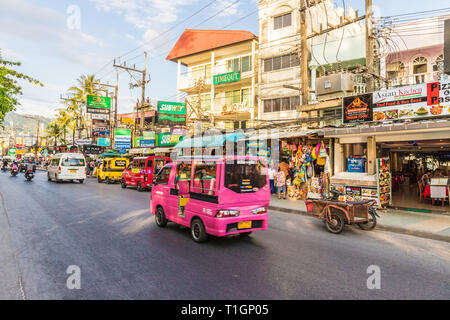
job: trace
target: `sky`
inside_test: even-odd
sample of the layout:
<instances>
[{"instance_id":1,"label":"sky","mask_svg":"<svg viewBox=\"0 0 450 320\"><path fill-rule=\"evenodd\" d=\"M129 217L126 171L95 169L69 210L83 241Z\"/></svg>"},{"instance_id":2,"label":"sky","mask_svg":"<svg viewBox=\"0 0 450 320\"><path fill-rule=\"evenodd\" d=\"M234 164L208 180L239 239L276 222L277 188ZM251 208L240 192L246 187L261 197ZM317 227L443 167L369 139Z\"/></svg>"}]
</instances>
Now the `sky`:
<instances>
[{"instance_id":1,"label":"sky","mask_svg":"<svg viewBox=\"0 0 450 320\"><path fill-rule=\"evenodd\" d=\"M3 58L23 63L17 70L41 81L45 85L43 89L21 81L23 92L17 112L21 113L53 116L56 109L62 107L60 99L82 74L95 74L104 83L116 84L116 75L112 60L126 62L128 66L135 64L137 69L144 69L144 50L149 53L147 67L151 81L146 88L147 95L153 100L176 101L177 65L165 59L184 29L219 29L246 30L258 35L258 23L257 0L55 0L0 0L0 49ZM447 0L429 0L425 9L423 0L373 0L375 16L387 16L449 7ZM119 74L119 113L131 112L137 98L141 96L140 88L130 89L131 76L123 69ZM365 0L335 0L336 6L351 6L363 14Z\"/></svg>"}]
</instances>

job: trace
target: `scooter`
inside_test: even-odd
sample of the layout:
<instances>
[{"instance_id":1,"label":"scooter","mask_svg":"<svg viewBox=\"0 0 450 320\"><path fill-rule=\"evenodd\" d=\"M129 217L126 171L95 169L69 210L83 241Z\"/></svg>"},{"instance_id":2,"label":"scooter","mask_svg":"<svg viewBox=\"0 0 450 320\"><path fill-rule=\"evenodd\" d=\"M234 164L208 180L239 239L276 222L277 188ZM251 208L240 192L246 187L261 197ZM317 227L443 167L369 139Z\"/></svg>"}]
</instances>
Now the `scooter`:
<instances>
[{"instance_id":1,"label":"scooter","mask_svg":"<svg viewBox=\"0 0 450 320\"><path fill-rule=\"evenodd\" d=\"M2 166L1 170L4 172L6 172L8 168L6 167L8 166Z\"/></svg>"},{"instance_id":2,"label":"scooter","mask_svg":"<svg viewBox=\"0 0 450 320\"><path fill-rule=\"evenodd\" d=\"M34 176L33 170L28 170L27 172L26 170L25 177L28 181L33 181L31 180L35 177Z\"/></svg>"},{"instance_id":3,"label":"scooter","mask_svg":"<svg viewBox=\"0 0 450 320\"><path fill-rule=\"evenodd\" d=\"M18 173L18 169L11 169L11 176L15 177Z\"/></svg>"}]
</instances>

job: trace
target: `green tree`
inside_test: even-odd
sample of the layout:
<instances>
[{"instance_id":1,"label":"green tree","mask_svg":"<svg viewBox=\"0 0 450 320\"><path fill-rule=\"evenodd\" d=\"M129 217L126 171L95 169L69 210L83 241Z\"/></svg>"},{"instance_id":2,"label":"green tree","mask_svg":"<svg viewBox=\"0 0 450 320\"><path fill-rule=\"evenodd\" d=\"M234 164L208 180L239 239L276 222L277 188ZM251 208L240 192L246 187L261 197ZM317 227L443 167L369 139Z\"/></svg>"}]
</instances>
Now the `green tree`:
<instances>
[{"instance_id":1,"label":"green tree","mask_svg":"<svg viewBox=\"0 0 450 320\"><path fill-rule=\"evenodd\" d=\"M62 132L61 128L56 121L53 121L46 129L46 136L49 142L52 140L53 140L54 145L55 149L56 149L58 142L59 139L61 138Z\"/></svg>"},{"instance_id":2,"label":"green tree","mask_svg":"<svg viewBox=\"0 0 450 320\"><path fill-rule=\"evenodd\" d=\"M1 55L1 49L0 52L0 125L2 125L5 115L9 112L15 110L18 105L21 105L18 101L18 96L22 95L22 87L18 84L18 80L25 80L33 84L38 85L42 87L44 86L41 82L22 73L15 71L11 67L19 66L22 64L19 62L4 60Z\"/></svg>"}]
</instances>

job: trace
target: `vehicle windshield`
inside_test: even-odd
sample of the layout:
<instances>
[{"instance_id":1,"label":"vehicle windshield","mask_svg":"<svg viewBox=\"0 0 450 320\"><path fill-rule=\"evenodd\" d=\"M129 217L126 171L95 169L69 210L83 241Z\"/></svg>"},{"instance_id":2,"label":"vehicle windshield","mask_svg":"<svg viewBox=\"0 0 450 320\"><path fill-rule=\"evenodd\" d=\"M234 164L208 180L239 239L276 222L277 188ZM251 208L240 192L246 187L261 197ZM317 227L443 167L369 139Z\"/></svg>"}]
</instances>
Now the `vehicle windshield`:
<instances>
[{"instance_id":1,"label":"vehicle windshield","mask_svg":"<svg viewBox=\"0 0 450 320\"><path fill-rule=\"evenodd\" d=\"M225 187L235 192L240 193L247 193L256 192L260 189L265 186L267 182L266 177L266 168L264 164L259 161L246 161L242 163L236 160L232 163L226 163L225 168Z\"/></svg>"},{"instance_id":2,"label":"vehicle windshield","mask_svg":"<svg viewBox=\"0 0 450 320\"><path fill-rule=\"evenodd\" d=\"M85 165L85 161L84 159L76 158L67 158L62 160L62 166L83 166Z\"/></svg>"}]
</instances>

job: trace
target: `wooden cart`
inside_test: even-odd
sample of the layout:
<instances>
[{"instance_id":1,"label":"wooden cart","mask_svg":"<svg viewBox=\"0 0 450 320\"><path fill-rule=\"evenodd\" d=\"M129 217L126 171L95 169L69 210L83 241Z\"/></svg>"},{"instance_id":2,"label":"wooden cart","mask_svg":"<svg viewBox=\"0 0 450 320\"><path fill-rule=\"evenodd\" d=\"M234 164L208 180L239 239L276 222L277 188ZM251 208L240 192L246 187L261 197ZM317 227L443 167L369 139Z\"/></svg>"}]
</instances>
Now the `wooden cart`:
<instances>
[{"instance_id":1,"label":"wooden cart","mask_svg":"<svg viewBox=\"0 0 450 320\"><path fill-rule=\"evenodd\" d=\"M341 233L345 225L357 225L364 230L372 230L376 225L376 213L375 209L371 209L371 206L369 202L345 202L325 200L312 200L313 205L312 210L313 215L322 220L323 220L328 231L336 234Z\"/></svg>"}]
</instances>

